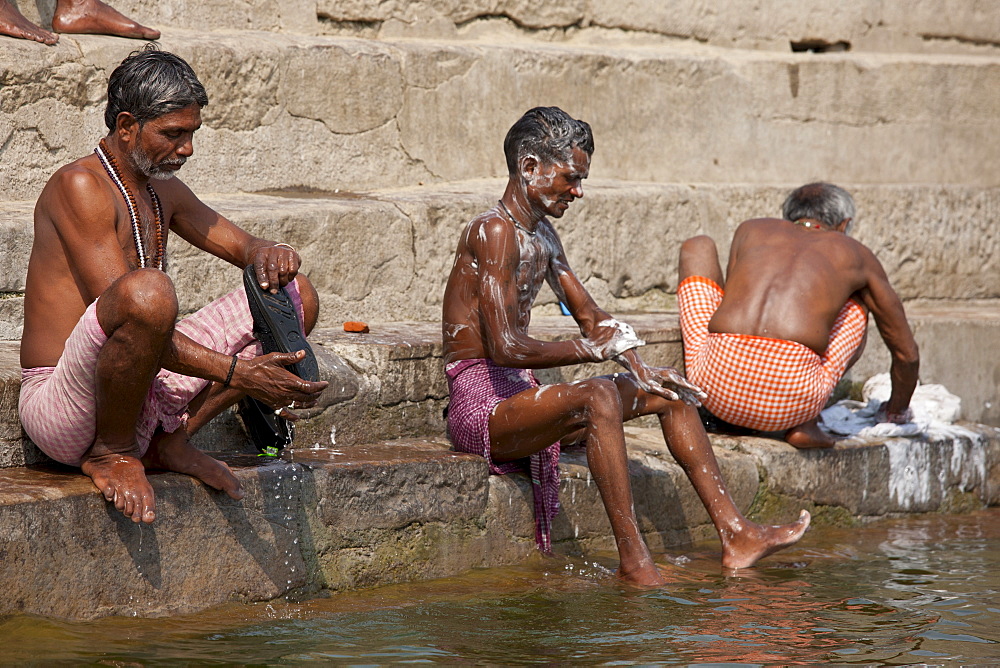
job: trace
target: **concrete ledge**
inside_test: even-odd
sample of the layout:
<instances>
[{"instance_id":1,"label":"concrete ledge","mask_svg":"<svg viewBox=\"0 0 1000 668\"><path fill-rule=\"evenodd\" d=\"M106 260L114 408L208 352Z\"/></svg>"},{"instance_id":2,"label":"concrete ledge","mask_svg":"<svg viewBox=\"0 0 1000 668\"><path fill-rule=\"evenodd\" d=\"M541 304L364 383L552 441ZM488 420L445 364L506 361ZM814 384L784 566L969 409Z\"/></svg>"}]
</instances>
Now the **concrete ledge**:
<instances>
[{"instance_id":1,"label":"concrete ledge","mask_svg":"<svg viewBox=\"0 0 1000 668\"><path fill-rule=\"evenodd\" d=\"M248 494L238 503L182 475L152 474L159 507L157 522L141 528L112 511L85 477L62 467L0 470L0 553L6 567L0 571L0 614L26 613L85 619L109 615L161 616L199 610L227 600L257 601L453 575L471 568L514 564L534 554L530 485L524 475L490 477L482 458L451 452L443 440L407 440L349 449L296 449L283 460L256 467L253 457L227 456ZM801 506L814 510L818 522L851 522L897 513L963 509L1000 502L1000 437L995 429L974 427L981 439L937 444L903 440L806 453L766 439L716 438L716 452L728 486L739 506L766 522L792 520ZM655 552L713 535L702 505L655 430L628 428L629 463L640 526ZM611 548L610 530L582 451L571 450L562 458L561 512L555 524L556 552L575 553Z\"/></svg>"},{"instance_id":2,"label":"concrete ledge","mask_svg":"<svg viewBox=\"0 0 1000 668\"><path fill-rule=\"evenodd\" d=\"M248 496L237 503L183 475L167 474L150 476L158 499L158 519L154 526L140 528L112 509L86 477L65 468L0 470L0 554L5 565L0 576L5 594L0 599L2 613L38 614L83 619L112 615L151 616L188 612L233 599L252 601L270 599L307 583L307 572L297 541L302 485L292 479L300 469L282 462L265 467L237 470Z\"/></svg>"}]
</instances>

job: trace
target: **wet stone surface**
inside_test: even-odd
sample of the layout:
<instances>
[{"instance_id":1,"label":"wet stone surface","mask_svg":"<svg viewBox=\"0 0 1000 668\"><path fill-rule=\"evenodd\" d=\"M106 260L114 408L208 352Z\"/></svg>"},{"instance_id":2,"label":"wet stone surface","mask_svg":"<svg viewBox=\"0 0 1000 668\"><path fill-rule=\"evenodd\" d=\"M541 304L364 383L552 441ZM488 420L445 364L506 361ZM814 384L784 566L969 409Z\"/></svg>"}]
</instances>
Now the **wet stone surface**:
<instances>
[{"instance_id":1,"label":"wet stone surface","mask_svg":"<svg viewBox=\"0 0 1000 668\"><path fill-rule=\"evenodd\" d=\"M8 594L0 598L0 614L18 612L84 619L109 615L159 616L199 610L227 600L258 601L447 576L473 568L516 564L534 553L531 488L525 475L490 476L482 458L452 452L445 440L404 439L348 448L294 449L278 460L223 453L244 486L247 498L237 502L185 476L160 472L149 476L158 498L158 518L152 526L136 526L108 505L86 477L66 467L13 468L0 471L0 584ZM948 508L950 491L959 489L978 502L966 507L1000 503L1000 441L995 430L981 427L978 442L910 443L913 450L926 453L928 487L907 490L906 467L896 471L899 444L843 445L823 452L799 451L779 442L760 438L715 437L716 452L726 483L741 509L758 508L756 519L769 523L793 520L799 507L817 510L838 508L849 517L870 518ZM627 428L632 483L640 525L653 551L659 551L714 535L704 510L656 429ZM569 449L562 460L561 511L554 525L556 553L582 554L613 546L610 530L582 450Z\"/></svg>"}]
</instances>

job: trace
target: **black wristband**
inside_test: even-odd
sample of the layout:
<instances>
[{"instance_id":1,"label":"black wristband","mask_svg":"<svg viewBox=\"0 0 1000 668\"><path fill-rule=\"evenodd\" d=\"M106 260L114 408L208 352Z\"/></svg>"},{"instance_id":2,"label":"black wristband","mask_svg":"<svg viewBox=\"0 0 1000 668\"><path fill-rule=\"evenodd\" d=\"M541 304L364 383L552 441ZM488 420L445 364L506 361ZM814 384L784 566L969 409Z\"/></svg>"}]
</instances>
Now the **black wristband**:
<instances>
[{"instance_id":1,"label":"black wristband","mask_svg":"<svg viewBox=\"0 0 1000 668\"><path fill-rule=\"evenodd\" d=\"M231 382L238 359L237 355L233 355L232 362L230 367L226 378L223 384L224 387L229 387Z\"/></svg>"}]
</instances>

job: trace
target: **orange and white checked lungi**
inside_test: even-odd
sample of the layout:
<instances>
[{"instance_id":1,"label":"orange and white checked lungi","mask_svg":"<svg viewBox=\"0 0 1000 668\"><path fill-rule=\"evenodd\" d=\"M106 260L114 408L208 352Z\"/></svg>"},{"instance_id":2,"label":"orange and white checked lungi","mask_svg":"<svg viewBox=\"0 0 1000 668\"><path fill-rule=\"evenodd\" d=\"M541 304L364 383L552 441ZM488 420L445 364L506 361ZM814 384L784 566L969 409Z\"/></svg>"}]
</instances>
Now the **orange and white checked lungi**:
<instances>
[{"instance_id":1,"label":"orange and white checked lungi","mask_svg":"<svg viewBox=\"0 0 1000 668\"><path fill-rule=\"evenodd\" d=\"M733 424L762 431L785 430L814 418L821 412L854 353L862 343L867 327L867 312L855 300L849 300L840 311L833 326L825 354L821 356L798 342L740 334L710 333L707 325L724 297L722 288L708 278L693 275L680 283L677 293L687 377L709 395L702 403L714 416Z\"/></svg>"}]
</instances>

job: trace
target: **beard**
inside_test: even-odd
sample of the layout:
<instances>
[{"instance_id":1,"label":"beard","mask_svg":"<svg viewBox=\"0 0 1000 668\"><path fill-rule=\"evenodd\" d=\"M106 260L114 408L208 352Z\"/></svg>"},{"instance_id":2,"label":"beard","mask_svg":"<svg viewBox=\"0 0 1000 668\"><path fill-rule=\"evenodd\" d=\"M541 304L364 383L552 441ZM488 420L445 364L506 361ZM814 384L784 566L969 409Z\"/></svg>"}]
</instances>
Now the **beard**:
<instances>
[{"instance_id":1,"label":"beard","mask_svg":"<svg viewBox=\"0 0 1000 668\"><path fill-rule=\"evenodd\" d=\"M175 176L175 170L166 168L169 166L182 166L186 161L185 157L175 160L154 163L152 159L136 145L130 152L130 156L138 171L148 178L156 180L169 180Z\"/></svg>"}]
</instances>

